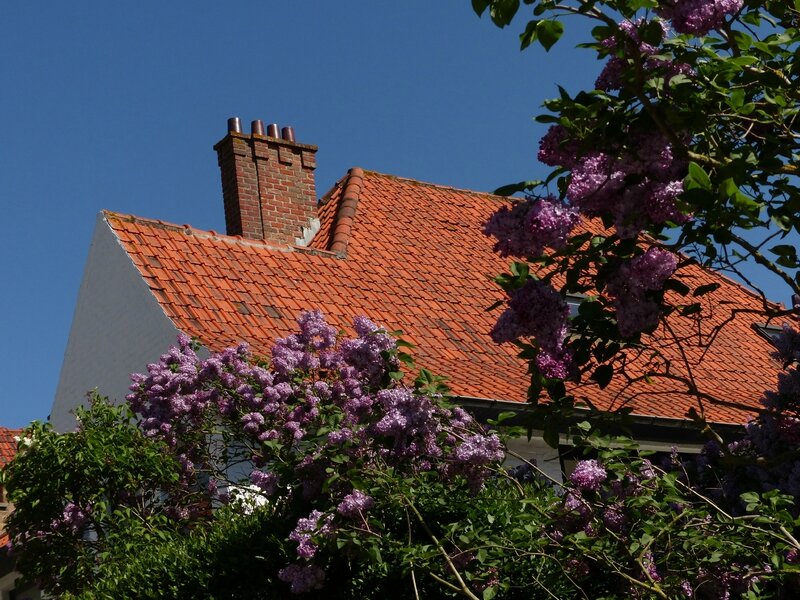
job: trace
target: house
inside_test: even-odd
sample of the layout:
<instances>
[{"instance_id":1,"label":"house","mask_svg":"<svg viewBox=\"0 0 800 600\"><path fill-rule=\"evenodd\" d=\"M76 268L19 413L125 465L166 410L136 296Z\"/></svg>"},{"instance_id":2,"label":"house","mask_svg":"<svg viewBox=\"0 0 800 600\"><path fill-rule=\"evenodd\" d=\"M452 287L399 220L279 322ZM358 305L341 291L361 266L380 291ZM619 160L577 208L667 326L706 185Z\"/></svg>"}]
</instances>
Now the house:
<instances>
[{"instance_id":1,"label":"house","mask_svg":"<svg viewBox=\"0 0 800 600\"><path fill-rule=\"evenodd\" d=\"M9 556L10 540L5 530L5 522L13 507L7 500L4 489L0 485L0 600L20 600L24 599L35 600L41 597L39 592L35 587L30 585L17 588L17 581L20 576L14 569L14 560ZM0 427L0 470L13 459L17 450L17 439L22 433L22 429L11 429L4 427Z\"/></svg>"},{"instance_id":2,"label":"house","mask_svg":"<svg viewBox=\"0 0 800 600\"><path fill-rule=\"evenodd\" d=\"M414 344L418 364L447 377L457 400L480 412L520 408L530 381L514 346L493 344L488 334L500 312L486 309L504 297L490 277L506 270L509 262L493 252L491 240L482 235L482 224L507 199L352 167L318 202L315 185L316 147L295 141L293 129L253 122L251 133L243 133L238 119L230 119L227 135L215 145L220 165L227 234L106 211L99 213L51 416L55 429L68 430L75 424L71 411L93 387L116 400L126 396L129 372L141 371L183 333L198 338L206 350L217 351L245 340L256 353L267 353L273 340L293 332L300 310L319 307L333 324L349 331L352 317L361 313L390 330L401 329L406 340ZM717 398L705 404L705 417L723 427L738 427L749 419L763 391L772 387L780 365L770 357L770 340L758 332L761 298L728 279L693 264L681 270L682 281L691 288L718 283L719 289L702 297L704 315L674 316L653 335L652 342L669 364L669 377L654 378L653 382L616 380L602 391L593 385L574 385L573 391L603 409L631 408L637 437L648 447L665 450L674 444L685 450L697 449L701 443L685 414L697 401L684 393L685 383L675 380L690 374L700 392ZM558 471L557 455L536 438L522 449Z\"/></svg>"}]
</instances>

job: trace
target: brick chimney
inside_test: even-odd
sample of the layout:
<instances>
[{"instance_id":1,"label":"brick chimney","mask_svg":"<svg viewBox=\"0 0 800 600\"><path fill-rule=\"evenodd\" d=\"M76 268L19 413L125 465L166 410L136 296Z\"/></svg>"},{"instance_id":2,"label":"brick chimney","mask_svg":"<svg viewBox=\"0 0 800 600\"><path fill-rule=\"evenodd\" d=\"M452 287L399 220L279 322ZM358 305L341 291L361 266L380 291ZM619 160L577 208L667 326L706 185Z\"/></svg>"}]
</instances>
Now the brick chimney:
<instances>
[{"instance_id":1,"label":"brick chimney","mask_svg":"<svg viewBox=\"0 0 800 600\"><path fill-rule=\"evenodd\" d=\"M265 135L263 123L259 120L252 122L250 135L242 133L239 117L228 119L228 134L213 147L217 153L221 174L227 234L284 244L306 245L319 228L314 173L317 147L295 142L293 129L285 126L280 133L277 125L270 124Z\"/></svg>"}]
</instances>

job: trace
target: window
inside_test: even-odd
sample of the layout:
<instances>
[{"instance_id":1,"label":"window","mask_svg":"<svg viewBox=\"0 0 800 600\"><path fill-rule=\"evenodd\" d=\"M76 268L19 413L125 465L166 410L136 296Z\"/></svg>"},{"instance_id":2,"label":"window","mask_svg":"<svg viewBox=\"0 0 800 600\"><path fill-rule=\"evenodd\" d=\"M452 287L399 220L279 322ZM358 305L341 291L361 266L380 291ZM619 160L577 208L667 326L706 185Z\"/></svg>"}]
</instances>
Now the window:
<instances>
[{"instance_id":1,"label":"window","mask_svg":"<svg viewBox=\"0 0 800 600\"><path fill-rule=\"evenodd\" d=\"M569 319L573 318L578 315L579 306L582 301L586 299L586 296L580 295L570 294L566 296L566 301L569 308Z\"/></svg>"},{"instance_id":2,"label":"window","mask_svg":"<svg viewBox=\"0 0 800 600\"><path fill-rule=\"evenodd\" d=\"M753 327L760 335L772 343L775 344L778 336L783 332L783 328L781 326L765 324L755 324Z\"/></svg>"}]
</instances>

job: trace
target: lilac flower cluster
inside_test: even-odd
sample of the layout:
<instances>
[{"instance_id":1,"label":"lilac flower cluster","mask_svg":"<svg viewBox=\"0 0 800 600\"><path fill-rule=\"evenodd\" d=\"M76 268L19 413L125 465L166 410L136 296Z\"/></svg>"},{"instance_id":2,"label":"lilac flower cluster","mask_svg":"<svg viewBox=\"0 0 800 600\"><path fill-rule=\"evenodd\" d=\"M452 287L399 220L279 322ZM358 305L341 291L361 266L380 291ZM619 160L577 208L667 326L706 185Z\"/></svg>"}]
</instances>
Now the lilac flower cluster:
<instances>
[{"instance_id":1,"label":"lilac flower cluster","mask_svg":"<svg viewBox=\"0 0 800 600\"><path fill-rule=\"evenodd\" d=\"M607 291L613 296L619 332L624 337L630 337L644 331L650 330L657 325L660 312L659 304L650 296L650 292L656 292L662 289L665 281L673 274L677 266L677 258L675 254L658 247L652 247L643 254L621 265L617 271L607 282Z\"/></svg>"},{"instance_id":2,"label":"lilac flower cluster","mask_svg":"<svg viewBox=\"0 0 800 600\"><path fill-rule=\"evenodd\" d=\"M354 319L355 338L342 339L317 310L300 315L298 332L275 342L269 369L253 359L245 345L200 359L186 336L143 375L134 375L129 402L140 418L145 434L165 440L181 461L183 477L175 494L174 515L190 516L212 504L229 501L224 490L244 488L240 480L231 480L230 465L240 474L242 464L253 465L247 475L250 492L264 499L253 511L272 497L271 510L283 510L295 505L315 510L298 521L288 540L296 542L298 557L311 562L322 543L342 527L352 527L351 519L374 507L374 500L339 477L331 484L331 473L347 474L350 470L374 468L378 464L409 472L431 471L450 481L461 480L479 490L494 465L502 461L504 452L497 436L484 432L464 410L446 408L436 399L407 388L387 375L398 370L395 339L364 317ZM290 583L294 593L322 586L325 573L308 561L281 570L281 579ZM229 486L199 485L206 472L216 481L229 481ZM198 489L204 489L209 497L199 499Z\"/></svg>"},{"instance_id":3,"label":"lilac flower cluster","mask_svg":"<svg viewBox=\"0 0 800 600\"><path fill-rule=\"evenodd\" d=\"M774 343L778 351L775 356L786 363L796 362L800 361L800 331L790 326L785 324L781 333L774 339Z\"/></svg>"},{"instance_id":4,"label":"lilac flower cluster","mask_svg":"<svg viewBox=\"0 0 800 600\"><path fill-rule=\"evenodd\" d=\"M646 135L632 135L628 146L620 149L616 156L602 152L592 152L575 161L566 194L571 204L584 214L590 217L608 215L613 217L617 233L624 238L633 238L649 223L659 224L668 221L683 223L689 218L678 208L677 198L683 191L682 177L685 166L682 160L675 159L670 142L663 135L650 133Z\"/></svg>"},{"instance_id":5,"label":"lilac flower cluster","mask_svg":"<svg viewBox=\"0 0 800 600\"><path fill-rule=\"evenodd\" d=\"M652 488L653 467L649 461L645 460L640 461L635 471L628 471L623 477L613 476L597 459L579 460L570 475L568 485L561 504L562 517L558 521L559 529L549 532L550 537L560 542L565 533L582 531L592 538L604 528L616 534L625 534L630 521L626 500L640 496L647 490Z\"/></svg>"},{"instance_id":6,"label":"lilac flower cluster","mask_svg":"<svg viewBox=\"0 0 800 600\"><path fill-rule=\"evenodd\" d=\"M313 540L313 536L323 536L331 533L332 529L331 523L332 519L331 514L324 518L322 512L315 510L310 513L308 517L299 519L295 528L289 535L289 539L298 543L297 552L298 556L302 558L309 559L315 555L319 547Z\"/></svg>"},{"instance_id":7,"label":"lilac flower cluster","mask_svg":"<svg viewBox=\"0 0 800 600\"><path fill-rule=\"evenodd\" d=\"M341 503L337 507L337 512L342 516L355 519L363 516L363 513L373 507L375 503L373 499L359 490L354 490L353 492L345 496Z\"/></svg>"},{"instance_id":8,"label":"lilac flower cluster","mask_svg":"<svg viewBox=\"0 0 800 600\"><path fill-rule=\"evenodd\" d=\"M673 0L667 2L663 2L657 11L660 16L669 20L672 26L678 33L696 35L704 35L712 30L720 28L724 23L726 17L732 16L739 12L743 5L743 0Z\"/></svg>"},{"instance_id":9,"label":"lilac flower cluster","mask_svg":"<svg viewBox=\"0 0 800 600\"><path fill-rule=\"evenodd\" d=\"M738 469L729 470L724 481L724 487L728 494L736 498L741 491L755 488L764 491L776 489L800 500L800 460L794 455L800 444L800 373L795 365L778 374L777 390L765 392L762 401L764 408L760 415L746 426L746 436L728 444L728 450L736 456L762 457L761 463L747 462ZM784 336L784 342L780 350L781 356L788 358L793 355L793 330L789 330L791 337ZM721 453L710 453L709 460L713 465ZM795 506L794 513L800 513L800 506ZM785 457L779 460L772 460L777 457Z\"/></svg>"},{"instance_id":10,"label":"lilac flower cluster","mask_svg":"<svg viewBox=\"0 0 800 600\"><path fill-rule=\"evenodd\" d=\"M539 161L549 166L556 167L562 167L570 169L575 165L577 159L580 154L580 144L569 133L562 125L552 125L539 142L539 150L537 156Z\"/></svg>"},{"instance_id":11,"label":"lilac flower cluster","mask_svg":"<svg viewBox=\"0 0 800 600\"><path fill-rule=\"evenodd\" d=\"M325 572L318 566L311 563L303 565L292 564L280 570L278 576L280 580L290 584L290 589L293 594L303 594L323 587L325 580Z\"/></svg>"},{"instance_id":12,"label":"lilac flower cluster","mask_svg":"<svg viewBox=\"0 0 800 600\"><path fill-rule=\"evenodd\" d=\"M337 330L326 323L320 311L309 311L301 314L298 320L301 331L278 341L272 349L272 369L280 375L289 375L298 369L306 371L322 368L328 368L334 363L338 357L330 352L336 342Z\"/></svg>"},{"instance_id":13,"label":"lilac flower cluster","mask_svg":"<svg viewBox=\"0 0 800 600\"><path fill-rule=\"evenodd\" d=\"M642 70L646 73L658 73L669 79L679 74L695 75L694 69L688 64L671 61L658 56L659 48L642 40L640 31L654 23L661 29L661 37L659 42L667 36L668 28L665 22L661 20L647 21L642 18L635 21L625 20L620 23L617 37L609 37L601 43L612 55L594 84L597 89L608 91L621 89L624 85L625 73L638 68L632 57L634 53Z\"/></svg>"},{"instance_id":14,"label":"lilac flower cluster","mask_svg":"<svg viewBox=\"0 0 800 600\"><path fill-rule=\"evenodd\" d=\"M601 485L608 477L607 471L599 464L597 460L592 459L579 461L570 475L570 482L583 491L598 491Z\"/></svg>"},{"instance_id":15,"label":"lilac flower cluster","mask_svg":"<svg viewBox=\"0 0 800 600\"><path fill-rule=\"evenodd\" d=\"M55 531L64 530L68 531L72 535L77 535L81 533L88 522L89 518L89 513L72 502L68 502L65 506L61 517L54 520L51 524L51 530Z\"/></svg>"},{"instance_id":16,"label":"lilac flower cluster","mask_svg":"<svg viewBox=\"0 0 800 600\"><path fill-rule=\"evenodd\" d=\"M566 344L566 338L568 330L567 320L569 316L569 308L563 297L550 286L538 280L529 279L522 287L512 292L507 308L500 317L491 332L492 339L498 343L514 341L522 337L534 337L540 349L537 359L537 365L544 376L554 378L564 378L569 374L572 364L572 355Z\"/></svg>"},{"instance_id":17,"label":"lilac flower cluster","mask_svg":"<svg viewBox=\"0 0 800 600\"><path fill-rule=\"evenodd\" d=\"M484 233L497 239L493 248L503 256L532 257L540 256L546 247L558 250L564 248L571 232L580 219L576 210L551 196L514 203L511 207L504 206L490 217L484 228Z\"/></svg>"},{"instance_id":18,"label":"lilac flower cluster","mask_svg":"<svg viewBox=\"0 0 800 600\"><path fill-rule=\"evenodd\" d=\"M277 489L278 481L278 477L273 473L264 472L259 470L253 470L250 476L250 480L252 484L262 491L264 495L268 497L274 495Z\"/></svg>"}]
</instances>

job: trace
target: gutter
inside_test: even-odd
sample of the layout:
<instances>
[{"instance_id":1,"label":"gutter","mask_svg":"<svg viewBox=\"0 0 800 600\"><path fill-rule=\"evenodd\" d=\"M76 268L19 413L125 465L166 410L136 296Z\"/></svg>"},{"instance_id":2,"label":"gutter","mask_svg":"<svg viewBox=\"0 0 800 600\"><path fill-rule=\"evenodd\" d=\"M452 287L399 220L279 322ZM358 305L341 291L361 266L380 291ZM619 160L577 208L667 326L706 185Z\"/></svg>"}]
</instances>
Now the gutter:
<instances>
[{"instance_id":1,"label":"gutter","mask_svg":"<svg viewBox=\"0 0 800 600\"><path fill-rule=\"evenodd\" d=\"M624 418L623 425L609 433L617 435L629 435L643 446L655 446L662 447L679 444L683 447L696 447L698 451L708 440L691 420L666 417L631 414ZM504 422L510 425L530 426L541 431L543 424L539 418L533 415L534 408L531 404L467 396L452 396L453 400L481 421L495 419L503 412L512 412L516 415ZM732 439L744 433L744 424L714 423L712 428L725 440ZM573 417L568 420L570 426L588 418L591 411L587 408L575 407ZM562 433L562 439L568 441L568 437Z\"/></svg>"}]
</instances>

